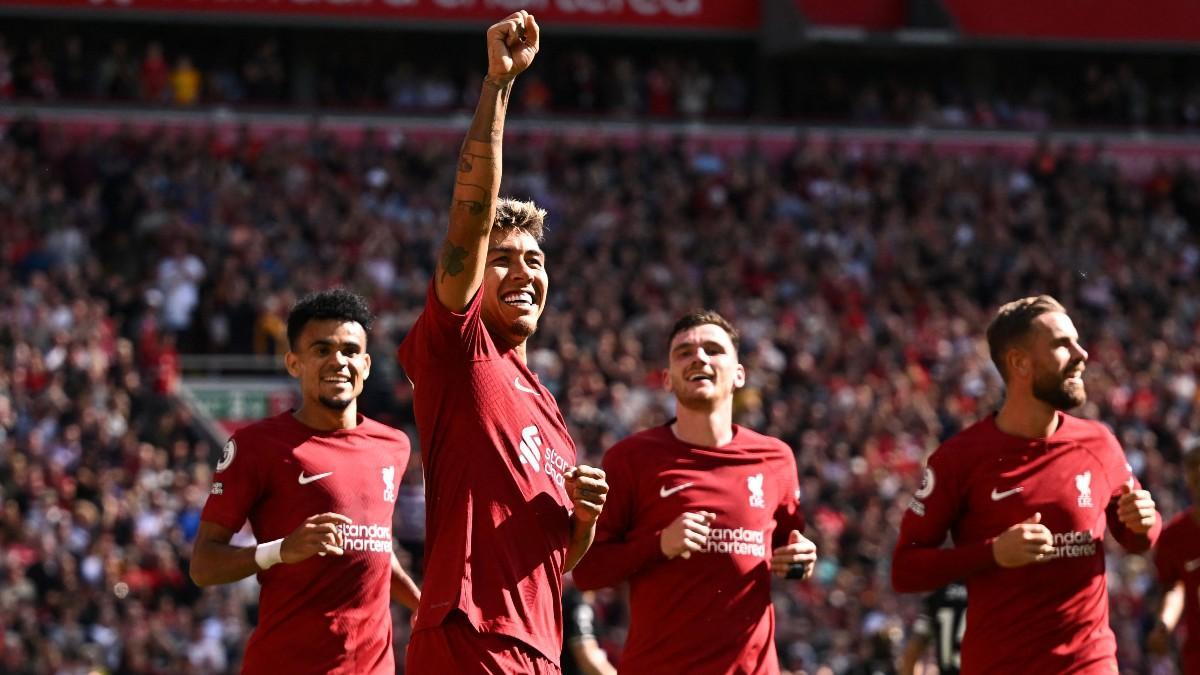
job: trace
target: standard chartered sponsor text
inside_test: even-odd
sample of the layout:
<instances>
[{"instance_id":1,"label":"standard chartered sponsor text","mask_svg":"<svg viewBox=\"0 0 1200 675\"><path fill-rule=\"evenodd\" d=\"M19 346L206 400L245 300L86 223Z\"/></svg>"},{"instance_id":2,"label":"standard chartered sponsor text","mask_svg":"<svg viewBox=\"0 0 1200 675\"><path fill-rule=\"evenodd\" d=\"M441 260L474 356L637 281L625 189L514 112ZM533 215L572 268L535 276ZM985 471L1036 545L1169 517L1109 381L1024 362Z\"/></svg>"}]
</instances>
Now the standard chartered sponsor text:
<instances>
[{"instance_id":1,"label":"standard chartered sponsor text","mask_svg":"<svg viewBox=\"0 0 1200 675\"><path fill-rule=\"evenodd\" d=\"M1090 531L1074 531L1065 533L1053 533L1054 552L1048 555L1047 559L1087 557L1094 555L1097 549L1095 540Z\"/></svg>"},{"instance_id":2,"label":"standard chartered sponsor text","mask_svg":"<svg viewBox=\"0 0 1200 675\"><path fill-rule=\"evenodd\" d=\"M393 549L392 542L391 529L389 525L351 523L338 525L338 528L344 539L345 544L344 551L351 552L391 553Z\"/></svg>"},{"instance_id":3,"label":"standard chartered sponsor text","mask_svg":"<svg viewBox=\"0 0 1200 675\"><path fill-rule=\"evenodd\" d=\"M747 555L761 558L765 556L764 532L760 530L756 530L740 528L713 528L710 532L705 547L701 552L741 555Z\"/></svg>"}]
</instances>

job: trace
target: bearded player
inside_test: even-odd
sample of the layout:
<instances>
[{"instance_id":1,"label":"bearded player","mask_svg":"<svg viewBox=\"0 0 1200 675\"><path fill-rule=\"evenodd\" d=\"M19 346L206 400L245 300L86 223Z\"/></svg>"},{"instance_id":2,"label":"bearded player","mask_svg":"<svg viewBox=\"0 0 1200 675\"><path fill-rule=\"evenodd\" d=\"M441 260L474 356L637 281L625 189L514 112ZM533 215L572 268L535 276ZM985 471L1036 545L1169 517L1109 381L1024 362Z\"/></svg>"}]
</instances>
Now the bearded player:
<instances>
[{"instance_id":1,"label":"bearded player","mask_svg":"<svg viewBox=\"0 0 1200 675\"><path fill-rule=\"evenodd\" d=\"M1181 619L1187 633L1181 650L1182 672L1186 675L1200 675L1200 510L1196 507L1200 502L1200 445L1188 451L1183 458L1184 477L1193 506L1176 515L1165 527L1154 554L1159 582L1165 593L1156 615L1156 625L1151 635L1150 646L1157 651L1165 651L1169 643L1169 635L1179 624Z\"/></svg>"},{"instance_id":2,"label":"bearded player","mask_svg":"<svg viewBox=\"0 0 1200 675\"><path fill-rule=\"evenodd\" d=\"M399 359L414 386L414 405L425 473L427 518L424 590L407 656L408 671L414 673L557 673L562 643L562 574L575 566L591 544L607 489L602 470L576 465L576 450L555 400L526 364L526 340L533 334L546 302L548 282L545 257L540 247L545 212L529 203L498 199L505 112L515 77L532 63L539 46L539 27L532 16L522 10L487 29L488 69L475 115L461 150L446 237L423 311L399 349Z\"/></svg>"},{"instance_id":3,"label":"bearded player","mask_svg":"<svg viewBox=\"0 0 1200 675\"><path fill-rule=\"evenodd\" d=\"M904 516L891 572L894 588L901 592L929 592L958 579L966 582L969 598L961 664L963 674L1020 672L1024 675L1105 674L1117 673L1116 642L1109 625L1103 537L1107 528L1128 552L1144 552L1152 546L1163 526L1149 492L1140 488L1115 437L1104 425L1065 414L1086 401L1083 375L1087 354L1064 307L1046 295L1017 300L1002 306L986 332L991 356L1007 387L1001 410L952 437L930 456L922 485ZM949 531L953 547L940 547Z\"/></svg>"},{"instance_id":4,"label":"bearded player","mask_svg":"<svg viewBox=\"0 0 1200 675\"><path fill-rule=\"evenodd\" d=\"M342 289L310 295L295 305L288 317L289 350L284 359L289 374L300 382L301 407L240 429L223 449L195 542L189 573L199 586L226 584L257 573L261 588L258 623L247 644L243 666L244 673L395 673L389 596L414 610L421 595L392 552L392 519L398 484L408 462L410 447L405 434L357 414L357 399L371 370L366 340L372 317L363 299ZM248 547L230 546L229 541L248 519L259 545Z\"/></svg>"},{"instance_id":5,"label":"bearded player","mask_svg":"<svg viewBox=\"0 0 1200 675\"><path fill-rule=\"evenodd\" d=\"M770 595L772 575L808 578L816 560L816 547L800 533L804 528L794 454L785 443L732 423L734 391L745 384L745 371L737 355L738 336L733 326L716 312L704 311L684 315L672 328L664 384L677 400L677 417L671 423L633 435L608 449L602 464L613 485L592 550L575 571L574 580L581 589L596 589L629 581L631 615L628 637L619 664L621 673L779 673L774 641L774 613Z\"/></svg>"}]
</instances>

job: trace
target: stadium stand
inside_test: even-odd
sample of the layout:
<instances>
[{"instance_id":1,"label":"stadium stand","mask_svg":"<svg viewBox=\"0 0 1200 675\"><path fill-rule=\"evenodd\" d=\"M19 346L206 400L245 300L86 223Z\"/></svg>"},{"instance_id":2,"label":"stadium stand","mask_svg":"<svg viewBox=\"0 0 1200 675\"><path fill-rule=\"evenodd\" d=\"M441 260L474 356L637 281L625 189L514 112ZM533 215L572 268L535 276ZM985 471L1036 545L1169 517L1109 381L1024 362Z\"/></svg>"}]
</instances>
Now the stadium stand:
<instances>
[{"instance_id":1,"label":"stadium stand","mask_svg":"<svg viewBox=\"0 0 1200 675\"><path fill-rule=\"evenodd\" d=\"M890 591L887 563L924 456L946 437L996 407L999 384L980 336L996 303L1034 292L1052 293L1070 307L1090 356L1086 415L1109 423L1167 519L1187 505L1178 456L1200 442L1200 170L1194 133L1200 126L1200 69L1195 53L1167 43L1194 29L1185 0L1165 0L1172 12L1144 14L1127 35L1116 18L1097 28L1041 12L971 12L994 3L764 0L763 5L794 4L802 22L781 48L747 22L726 33L716 23L589 32L578 17L556 17L578 31L547 50L518 88L505 156L504 193L535 199L550 210L547 249L553 305L531 347L529 363L559 400L583 457L594 463L614 441L671 415L658 384L666 331L683 309L711 305L739 325L750 383L737 398L737 420L790 443L797 455L804 503L822 557L812 583L776 585L779 656L789 673L889 673L920 602ZM479 63L454 56L479 47L451 18L423 16L402 36L349 24L313 27L327 3L276 3L252 21L205 21L229 4L197 0L188 21L93 19L116 9L74 0L44 0L40 9L0 6L0 515L0 673L234 673L257 610L254 579L202 591L188 581L188 557L224 428L290 402L276 381L252 391L236 378L250 372L259 384L277 374L287 308L307 290L345 284L369 298L380 317L370 344L376 366L362 403L365 413L413 433L410 386L394 364L394 349L419 312L445 221L462 111L473 107ZM1172 657L1144 650L1156 595L1148 558L1109 556L1113 623L1123 670L1134 673L1173 673ZM405 567L419 573L424 508L419 459L415 453L397 499L396 530ZM904 46L905 5L943 4L973 41ZM596 635L617 662L629 613L619 590L598 594ZM1082 129L1116 131L1047 142L1038 134ZM402 656L410 621L395 608L395 644ZM1022 34L1075 42L1015 47ZM837 126L818 141L795 123ZM991 25L1000 14L1040 25Z\"/></svg>"},{"instance_id":2,"label":"stadium stand","mask_svg":"<svg viewBox=\"0 0 1200 675\"><path fill-rule=\"evenodd\" d=\"M533 197L550 208L551 303L530 361L562 403L579 446L590 459L631 431L665 420L669 412L656 383L666 330L678 309L706 304L737 320L751 382L738 398L738 419L788 441L797 452L805 501L823 557L813 584L778 587L780 656L794 672L856 672L890 662L917 605L889 591L886 566L897 523L925 455L941 439L993 407L998 384L979 336L991 306L1034 289L1054 294L1073 308L1090 352L1088 415L1113 424L1133 465L1169 517L1183 505L1177 457L1200 430L1196 364L1200 361L1200 174L1184 167L1164 167L1143 180L1125 178L1106 157L1048 149L1022 162L991 156L857 154L798 143L777 161L751 151L728 155L678 145L627 150L563 140L540 149L513 144L507 154L506 191ZM278 351L277 316L303 290L343 283L371 297L382 318L371 348L382 365L420 307L442 223L452 150L440 143L346 145L316 132L302 142L269 139L225 144L199 133L168 137L127 131L70 142L54 125L11 123L0 146L0 209L3 276L0 478L3 500L3 664L13 672L75 672L88 664L124 672L223 672L234 667L254 612L247 583L201 592L186 581L188 545L210 477L213 440L172 394L179 387L178 352ZM1147 669L1152 659L1140 650L1152 573L1143 558L1114 556L1113 614L1124 665ZM407 384L385 368L375 377L389 380L369 405L399 427L410 425ZM600 598L597 634L618 655L624 612L618 592ZM403 646L406 621L397 620L397 642ZM419 487L419 466L405 480Z\"/></svg>"}]
</instances>

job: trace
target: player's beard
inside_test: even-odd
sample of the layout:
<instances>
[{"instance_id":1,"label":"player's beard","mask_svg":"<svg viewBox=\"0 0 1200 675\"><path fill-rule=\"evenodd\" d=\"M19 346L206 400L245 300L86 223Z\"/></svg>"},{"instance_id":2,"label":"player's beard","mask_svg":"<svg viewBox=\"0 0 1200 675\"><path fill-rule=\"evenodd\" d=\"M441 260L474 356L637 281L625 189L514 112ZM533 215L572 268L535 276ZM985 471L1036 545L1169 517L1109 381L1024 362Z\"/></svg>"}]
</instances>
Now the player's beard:
<instances>
[{"instance_id":1,"label":"player's beard","mask_svg":"<svg viewBox=\"0 0 1200 675\"><path fill-rule=\"evenodd\" d=\"M354 401L353 397L343 399L321 396L318 400L326 407L336 411L341 411L346 409Z\"/></svg>"},{"instance_id":2,"label":"player's beard","mask_svg":"<svg viewBox=\"0 0 1200 675\"><path fill-rule=\"evenodd\" d=\"M1086 391L1082 381L1077 385L1069 382L1070 377L1066 374L1076 369L1080 361L1069 363L1061 372L1049 371L1041 372L1033 381L1033 394L1035 398L1044 402L1060 411L1067 411L1075 408L1086 402Z\"/></svg>"}]
</instances>

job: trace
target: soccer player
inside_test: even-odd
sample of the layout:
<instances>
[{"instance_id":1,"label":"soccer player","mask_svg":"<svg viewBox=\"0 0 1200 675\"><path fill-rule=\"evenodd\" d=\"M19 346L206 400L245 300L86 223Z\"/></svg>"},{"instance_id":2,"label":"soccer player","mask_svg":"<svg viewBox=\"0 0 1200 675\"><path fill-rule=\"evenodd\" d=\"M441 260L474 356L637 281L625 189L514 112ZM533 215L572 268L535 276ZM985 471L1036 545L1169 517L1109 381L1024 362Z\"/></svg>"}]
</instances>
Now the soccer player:
<instances>
[{"instance_id":1,"label":"soccer player","mask_svg":"<svg viewBox=\"0 0 1200 675\"><path fill-rule=\"evenodd\" d=\"M606 652L600 647L595 632L595 612L592 604L594 600L592 592L583 593L571 584L564 589L563 603L564 621L564 643L561 661L563 675L616 675L616 668L609 662Z\"/></svg>"},{"instance_id":2,"label":"soccer player","mask_svg":"<svg viewBox=\"0 0 1200 675\"><path fill-rule=\"evenodd\" d=\"M392 552L392 520L397 485L408 462L410 447L405 434L357 414L357 401L372 366L366 343L372 317L362 298L340 288L309 295L296 304L287 318L289 349L285 356L287 371L300 382L300 408L255 423L236 432L224 448L194 545L190 574L199 586L230 583L256 573L261 584L259 621L247 644L243 666L245 673L395 673L389 596L414 610L421 595ZM232 547L229 541L248 519L258 546Z\"/></svg>"},{"instance_id":3,"label":"soccer player","mask_svg":"<svg viewBox=\"0 0 1200 675\"><path fill-rule=\"evenodd\" d=\"M923 612L914 624L910 638L901 657L899 675L915 675L916 666L931 643L935 645L935 658L939 675L958 675L961 667L961 643L966 624L967 589L962 583L952 583L929 595L925 600Z\"/></svg>"},{"instance_id":4,"label":"soccer player","mask_svg":"<svg viewBox=\"0 0 1200 675\"><path fill-rule=\"evenodd\" d=\"M544 255L540 247L545 212L529 203L498 199L505 112L515 77L530 65L538 50L539 32L535 18L522 10L487 29L488 69L475 115L461 150L450 211L448 231L422 313L399 348L399 359L414 387L414 407L426 480L426 569L422 599L407 656L409 673L557 673L562 643L562 577L589 548L607 489L602 470L576 465L576 450L555 400L526 364L526 340L533 334L546 303L548 280Z\"/></svg>"},{"instance_id":5,"label":"soccer player","mask_svg":"<svg viewBox=\"0 0 1200 675\"><path fill-rule=\"evenodd\" d=\"M573 574L576 584L585 591L630 581L630 628L619 664L620 673L778 673L770 575L808 578L816 561L816 546L801 534L805 522L799 504L798 476L793 452L785 443L732 423L733 395L745 382L745 371L737 356L738 334L717 312L701 311L687 314L672 327L664 384L677 400L677 418L670 423L632 435L606 451L602 466L613 484L592 550Z\"/></svg>"},{"instance_id":6,"label":"soccer player","mask_svg":"<svg viewBox=\"0 0 1200 675\"><path fill-rule=\"evenodd\" d=\"M1156 616L1157 622L1149 643L1158 651L1165 650L1169 643L1169 635L1179 623L1181 616L1187 632L1182 651L1182 672L1186 675L1200 675L1200 512L1195 505L1200 504L1200 446L1192 449L1184 456L1185 481L1192 499L1192 507L1176 515L1164 529L1156 548L1155 559L1160 585L1166 591Z\"/></svg>"},{"instance_id":7,"label":"soccer player","mask_svg":"<svg viewBox=\"0 0 1200 675\"><path fill-rule=\"evenodd\" d=\"M1065 414L1086 401L1083 375L1087 354L1064 307L1046 295L1017 300L1002 306L986 331L990 354L1007 387L1001 410L947 440L929 457L922 484L903 519L893 562L892 583L898 592L929 592L956 580L964 580L970 595L962 655L963 673L1082 674L1117 673L1115 637L1109 626L1103 538L1107 528L1128 552L1149 550L1161 531L1161 521L1149 492L1140 488L1115 437L1104 425ZM940 547L949 531L954 546Z\"/></svg>"}]
</instances>

